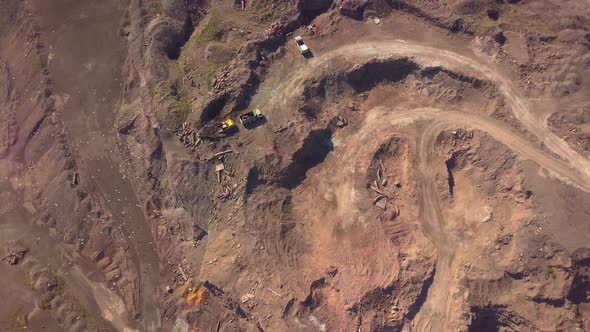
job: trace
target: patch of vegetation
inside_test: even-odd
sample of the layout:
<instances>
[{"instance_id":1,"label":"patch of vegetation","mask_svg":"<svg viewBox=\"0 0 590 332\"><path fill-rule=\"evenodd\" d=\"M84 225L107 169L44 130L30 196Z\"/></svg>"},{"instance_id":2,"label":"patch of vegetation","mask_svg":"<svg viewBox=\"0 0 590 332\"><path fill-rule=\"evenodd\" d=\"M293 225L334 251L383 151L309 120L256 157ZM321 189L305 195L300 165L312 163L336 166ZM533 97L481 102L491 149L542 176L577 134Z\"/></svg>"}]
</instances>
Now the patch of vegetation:
<instances>
[{"instance_id":1,"label":"patch of vegetation","mask_svg":"<svg viewBox=\"0 0 590 332\"><path fill-rule=\"evenodd\" d=\"M159 101L162 102L167 98L170 96L170 91L171 91L167 83L168 82L160 82L156 88L156 94L159 98Z\"/></svg>"},{"instance_id":2,"label":"patch of vegetation","mask_svg":"<svg viewBox=\"0 0 590 332\"><path fill-rule=\"evenodd\" d=\"M54 279L56 283L55 292L56 295L63 295L65 291L65 281L63 277L56 269L53 268L49 270L50 277L54 278Z\"/></svg>"},{"instance_id":3,"label":"patch of vegetation","mask_svg":"<svg viewBox=\"0 0 590 332\"><path fill-rule=\"evenodd\" d=\"M207 90L211 90L213 86L213 82L219 71L223 66L223 64L220 64L211 62L207 62L202 66L203 74L204 77Z\"/></svg>"},{"instance_id":4,"label":"patch of vegetation","mask_svg":"<svg viewBox=\"0 0 590 332\"><path fill-rule=\"evenodd\" d=\"M278 7L283 5L281 4L274 4L274 0L260 0L255 2L249 3L247 7L248 14L253 21L257 21L267 23L273 21L275 21L281 17L281 9Z\"/></svg>"},{"instance_id":5,"label":"patch of vegetation","mask_svg":"<svg viewBox=\"0 0 590 332\"><path fill-rule=\"evenodd\" d=\"M13 331L21 331L27 329L28 325L28 316L22 309L18 309L15 313L11 321L10 326L10 330Z\"/></svg>"},{"instance_id":6,"label":"patch of vegetation","mask_svg":"<svg viewBox=\"0 0 590 332\"><path fill-rule=\"evenodd\" d=\"M184 76L190 73L195 71L197 67L195 62L194 59L189 56L185 55L181 55L177 63L181 75Z\"/></svg>"},{"instance_id":7,"label":"patch of vegetation","mask_svg":"<svg viewBox=\"0 0 590 332\"><path fill-rule=\"evenodd\" d=\"M266 9L270 8L273 4L274 1L272 0L260 0L253 2L250 4L252 8L259 9Z\"/></svg>"},{"instance_id":8,"label":"patch of vegetation","mask_svg":"<svg viewBox=\"0 0 590 332\"><path fill-rule=\"evenodd\" d=\"M40 304L40 308L43 310L49 310L51 306L50 303L50 301L45 301Z\"/></svg>"},{"instance_id":9,"label":"patch of vegetation","mask_svg":"<svg viewBox=\"0 0 590 332\"><path fill-rule=\"evenodd\" d=\"M27 287L33 290L34 290L34 288L35 282L31 273L30 272L26 272L23 279L23 284Z\"/></svg>"},{"instance_id":10,"label":"patch of vegetation","mask_svg":"<svg viewBox=\"0 0 590 332\"><path fill-rule=\"evenodd\" d=\"M80 318L85 320L88 316L86 309L81 303L79 299L68 293L67 293L63 295L64 302L69 304L71 308L71 311L77 313Z\"/></svg>"},{"instance_id":11,"label":"patch of vegetation","mask_svg":"<svg viewBox=\"0 0 590 332\"><path fill-rule=\"evenodd\" d=\"M202 45L208 43L212 41L218 41L222 38L224 33L223 22L218 16L212 16L204 22L202 26L199 26L197 30L194 35L194 42L198 45Z\"/></svg>"},{"instance_id":12,"label":"patch of vegetation","mask_svg":"<svg viewBox=\"0 0 590 332\"><path fill-rule=\"evenodd\" d=\"M57 296L61 296L65 293L66 289L66 284L65 280L61 274L54 268L50 268L47 272L51 281L55 283L51 296L45 299L45 301L40 304L40 308L44 310L48 310L51 306L50 301Z\"/></svg>"},{"instance_id":13,"label":"patch of vegetation","mask_svg":"<svg viewBox=\"0 0 590 332\"><path fill-rule=\"evenodd\" d=\"M229 63L235 56L237 49L232 46L235 46L230 43L211 43L207 49L207 62L212 62L218 64L222 64L224 65Z\"/></svg>"},{"instance_id":14,"label":"patch of vegetation","mask_svg":"<svg viewBox=\"0 0 590 332\"><path fill-rule=\"evenodd\" d=\"M188 42L182 46L180 56L176 62L178 77L190 77L204 83L206 90L210 91L212 89L214 80L221 68L229 63L234 57L242 42L238 35L228 40L223 40L224 35L228 30L230 25L234 27L235 24L222 18L223 13L217 13L213 12L199 24ZM174 85L176 85L176 89L165 86L160 86L157 92L161 101L165 102L170 94L175 100L175 108L182 112L192 112L190 99L186 95L185 84L179 84L178 79ZM201 53L206 46L207 48L205 57L207 60L203 61L195 59L195 55ZM188 90L192 87L187 86ZM271 2L268 2L269 7Z\"/></svg>"},{"instance_id":15,"label":"patch of vegetation","mask_svg":"<svg viewBox=\"0 0 590 332\"><path fill-rule=\"evenodd\" d=\"M185 88L184 80L178 78L171 87L171 93L173 98L174 106L176 111L184 113L188 113L192 112L191 102Z\"/></svg>"},{"instance_id":16,"label":"patch of vegetation","mask_svg":"<svg viewBox=\"0 0 590 332\"><path fill-rule=\"evenodd\" d=\"M165 82L162 82L156 89L156 94L160 97L160 102L165 103L171 103L173 107L175 112L179 112L188 113L192 112L191 102L188 95L185 90L182 81L180 79L176 81L171 85L169 85Z\"/></svg>"},{"instance_id":17,"label":"patch of vegetation","mask_svg":"<svg viewBox=\"0 0 590 332\"><path fill-rule=\"evenodd\" d=\"M192 112L192 109L190 101L188 96L184 90L185 89L182 89L178 91L176 98L176 103L175 107L177 111L184 113L188 113Z\"/></svg>"},{"instance_id":18,"label":"patch of vegetation","mask_svg":"<svg viewBox=\"0 0 590 332\"><path fill-rule=\"evenodd\" d=\"M556 279L557 276L553 268L549 266L545 272L545 277L546 279L553 278L551 279Z\"/></svg>"},{"instance_id":19,"label":"patch of vegetation","mask_svg":"<svg viewBox=\"0 0 590 332\"><path fill-rule=\"evenodd\" d=\"M160 1L161 0L156 0L152 2L145 8L145 10L146 14L152 17L156 17L160 16L163 12L163 7Z\"/></svg>"}]
</instances>

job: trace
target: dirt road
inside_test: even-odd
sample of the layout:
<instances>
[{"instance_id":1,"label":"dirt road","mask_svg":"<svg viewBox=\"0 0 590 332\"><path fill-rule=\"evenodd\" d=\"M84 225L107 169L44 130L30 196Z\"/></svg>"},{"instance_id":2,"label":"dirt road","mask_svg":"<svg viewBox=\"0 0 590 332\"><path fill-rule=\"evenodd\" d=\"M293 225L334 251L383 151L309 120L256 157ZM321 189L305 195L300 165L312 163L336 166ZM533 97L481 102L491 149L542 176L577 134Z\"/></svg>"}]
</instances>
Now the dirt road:
<instances>
[{"instance_id":1,"label":"dirt road","mask_svg":"<svg viewBox=\"0 0 590 332\"><path fill-rule=\"evenodd\" d=\"M431 126L429 132L423 134L432 136L437 134L442 130L453 126L462 125L487 132L525 159L534 161L549 172L553 176L569 184L580 188L585 191L590 191L590 181L586 175L586 169L579 169L541 150L517 134L509 127L496 120L476 114L454 111L448 111L432 108L423 108L406 111L396 111L385 108L378 108L371 111L367 119L367 123L388 123L392 126L422 119L436 121L437 126ZM421 160L425 159L428 155L421 155Z\"/></svg>"},{"instance_id":2,"label":"dirt road","mask_svg":"<svg viewBox=\"0 0 590 332\"><path fill-rule=\"evenodd\" d=\"M339 161L337 170L322 174L321 181L318 185L324 189L335 188L338 211L336 219L348 226L371 218L360 218L356 200L365 183L364 170L357 161L373 153L373 148L388 139L396 128L406 126L419 121L430 123L421 133L417 142L419 203L424 232L437 249L439 258L437 262L435 278L427 299L414 322L417 331L438 331L446 329L445 319L450 314L445 303L450 302L449 293L451 279L450 268L454 255L455 246L449 238L434 177L436 168L431 157L437 135L443 130L461 127L475 129L487 132L523 158L534 161L552 174L585 190L590 190L590 185L585 177L562 161L544 152L513 132L509 127L498 121L481 115L430 108L423 108L408 110L397 110L384 107L369 110L367 117L360 130L341 144L335 151ZM363 260L361 256L347 257L349 265L369 266L374 270L369 275L381 276L381 279L369 281L365 289L387 284L387 274L383 272L388 264L372 258ZM323 238L317 241L319 247L330 248L330 239ZM366 225L368 229L383 227L380 225ZM346 250L338 244L339 256ZM319 249L325 255L330 253L329 249ZM372 230L371 234L382 234L383 230L378 231ZM374 243L387 241L378 241L378 237L373 237Z\"/></svg>"},{"instance_id":3,"label":"dirt road","mask_svg":"<svg viewBox=\"0 0 590 332\"><path fill-rule=\"evenodd\" d=\"M418 172L419 200L421 216L425 233L437 248L439 256L435 279L429 293L428 299L415 322L417 330L430 330L435 331L444 329L444 319L448 314L444 305L448 298L449 268L453 258L454 245L448 238L440 202L434 180L435 165L432 165L431 154L434 149L435 139L442 130L454 128L458 126L485 131L507 146L523 158L534 161L552 174L585 190L590 190L590 184L585 177L562 161L542 151L518 135L501 122L479 115L455 111L447 111L431 108L422 108L410 110L398 110L381 107L369 111L361 130L345 142L342 148L355 153L347 153L341 160L341 171L333 172L333 178L346 187L337 191L347 197L338 197L338 202L350 202L340 206L349 207L347 211L341 211L341 217L352 219L357 214L354 195L364 184L363 169L347 170L353 168L358 157L371 152L366 149L386 140L391 133L392 128L403 126L419 121L431 121L425 130L420 133L417 146L419 168Z\"/></svg>"},{"instance_id":4,"label":"dirt road","mask_svg":"<svg viewBox=\"0 0 590 332\"><path fill-rule=\"evenodd\" d=\"M424 270L431 269L436 255L436 270L433 284L426 282L423 290L421 282L410 279L421 291L428 288L427 301L417 300L418 309L412 308L412 327L406 324L407 329L423 331L437 331L450 330L449 319L452 304L449 291L455 284L453 264L460 259L460 244L455 244L445 218L448 212L439 194L435 177L441 175L436 173L435 156L437 137L441 131L459 126L484 131L523 158L537 163L543 170L543 176L552 177L590 193L590 161L576 153L569 145L550 131L545 118L532 109L533 103L521 95L517 83L497 65L483 55L478 55L466 49L456 52L419 43L402 40L383 39L388 33L376 33L361 39L376 38L363 42L356 42L324 52L319 52L309 59L297 58L295 65L282 72L270 70L266 72L266 64L275 62L272 66L279 66L291 61L288 56L284 57L278 52L262 62L258 59L270 49L274 50L275 39L263 43L256 42L253 46L262 48L256 51L256 65L246 58L249 67L256 67L256 77L271 78L263 83L258 94L252 98L252 106L264 107L264 113L270 124L279 126L278 119L288 121L283 134L275 135L271 125L261 127L256 130L240 132L231 143L240 143L239 148L245 150L257 150L251 154L243 153L240 157L246 166L250 164L248 158L267 156L270 150L281 156L276 163L282 166L290 161L272 144L277 142L277 137L296 140L310 128L317 129L319 122L327 123L329 112L322 113L317 123L304 123L300 132L293 133L292 118L297 116L293 106L301 104L301 97L314 79L333 78L335 74L344 72L373 60L411 58L412 62L423 67L438 67L490 82L494 87L493 94L500 94L514 116L530 134L538 139L542 147L534 144L503 122L489 118L482 114L467 113L451 109L416 108L416 102L404 110L382 100L382 106L375 108L361 101L363 112L357 112L348 119L348 127L332 131L330 123L329 138L330 151L323 155L324 159L303 171L311 174L304 183L290 192L299 205L300 210L311 208L307 211L296 211L306 216L309 223L303 226L313 230L296 241L309 241L313 247L303 269L297 266L299 255L285 263L301 274L309 273L294 282L301 291L295 298L301 299L309 293L309 276L325 273L325 268L333 263L342 266L343 302L340 298L328 300L338 301L343 317L337 317L337 322L347 322L350 317L349 304L356 303L367 294L367 290L383 288L397 282L403 264L392 258L394 253L399 253L399 243L392 243L393 234L406 239L415 235L411 232L421 228L428 240L418 231L421 240L414 242L427 256ZM238 27L231 27L225 21L221 32L215 32L215 38L198 47L199 52L194 52L189 46L200 43L188 43L188 32L193 33L193 25L201 21L190 16L205 16L206 10L201 14L190 13L185 19L180 19L189 7L189 2L164 2L163 6L158 2L153 4L129 0L106 0L102 1L82 0L33 0L25 2L35 9L29 15L33 17L35 38L39 38L43 67L52 88L46 92L51 95L51 102L56 101L55 109L50 110L64 127L60 134L71 149L72 160L76 171L73 184L77 185L78 180L90 189L88 194L97 207L97 211L122 232L115 240L123 249L118 248L124 261L122 272L127 278L121 278L128 284L114 282L118 275L109 279L110 290L104 283L105 275L90 262L79 257L75 249L66 244L52 245L52 237L44 236L45 229L33 224L18 224L19 220L33 221L36 214L27 215L25 210L32 205L21 197L18 191L7 191L2 198L10 198L12 206L10 213L0 213L0 218L15 219L0 223L0 238L5 242L18 235L31 235L21 240L32 249L32 256L37 255L68 274L68 283L90 311L96 311L100 327L121 330L136 328L146 331L158 331L162 329L160 303L165 309L167 321L174 318L165 305L169 298L162 296L162 269L151 228L159 227L145 215L142 206L149 205L140 199L134 186L139 184L137 174L131 180L124 163L130 162L130 158L122 155L118 148L124 140L118 139L114 124L122 94L124 81L128 82L131 90L138 89L140 95L149 93L151 83L165 88L159 94L167 94L166 76L158 77L156 82L149 82L149 72L139 72L137 79L123 78L121 73L126 72L126 63L144 61L160 66L155 54L139 52L135 55L128 47L134 43L150 47L151 51L163 45L168 56L164 58L159 69L176 69L175 65L186 61L186 67L192 67L185 58L173 55L178 52L186 55L191 52L206 54L205 62L197 62L197 72L206 65L210 58L216 58L215 46L222 48L220 44L230 41L237 44L242 42L242 35L251 41L253 40ZM412 181L399 192L407 195L399 202L411 202L411 206L406 205L409 217L394 215L389 220L399 217L395 223L382 222L383 212L375 209L367 198L367 172L369 160L375 158L375 149L398 133L403 126L419 124L415 143L404 136L402 145L407 153L403 158L392 158L391 164L403 159L403 167L394 166L396 176L403 177L411 174ZM313 34L312 45L315 38L333 43L341 43L340 39L325 34L345 35L342 31L337 31L339 20L334 13L318 16L314 23L300 29L306 33L318 28ZM223 238L213 230L203 246L208 254L217 254L212 243ZM161 178L171 185L180 173L172 169L160 172ZM180 80L171 75L170 80L177 80L170 88L170 94L181 100L178 88ZM170 24L166 31L150 33L150 29L160 23ZM141 22L129 18L134 13L127 8L131 1L137 9L137 15L141 17ZM388 22L384 19L382 24L368 20L369 32L374 28L384 28ZM97 253L95 261L106 250L86 245L87 252ZM207 26L198 24L193 41L200 39L198 34L208 31ZM223 75L239 67L240 61L227 66L223 65ZM130 23L138 23L140 30L145 29L145 36L129 28ZM269 84L270 79L282 74L290 76L281 78L280 84ZM184 147L175 141L176 152L167 149L167 153L184 153ZM182 26L182 35L173 31L176 18ZM166 189L160 192L164 202L179 201L165 199L170 192ZM377 88L390 88L397 92L397 87L387 87L377 86L375 94L367 93L369 97L379 96ZM250 54L249 45L235 57L241 61L242 54ZM396 16L394 23L402 25L406 18ZM231 281L219 284L233 291ZM149 102L147 97L145 103L139 101L138 106L149 108ZM138 143L143 146L142 134L137 132ZM281 236L289 232L281 223ZM275 246L280 247L285 241L280 237ZM201 90L194 81L190 90ZM275 169L272 163L269 176L275 176ZM230 16L228 12L218 12L219 17ZM51 248L43 257L41 250L45 247ZM238 153L232 144L235 153L229 159L228 165ZM323 135L320 142L312 140L313 144L324 144ZM218 63L211 61L211 65L218 71ZM253 310L253 318L263 312ZM413 135L416 128L412 127L407 131ZM412 24L412 32L421 26ZM417 192L418 209L414 205ZM149 23L150 17L160 20ZM330 30L325 30L323 26L330 24ZM239 169L236 162L236 173L248 166ZM282 222L281 218L274 218L276 223ZM282 194L290 189L280 188ZM355 96L355 103L363 98ZM436 162L440 162L440 155L436 155ZM413 223L409 226L397 221ZM190 159L192 154L187 152L186 158ZM408 36L404 32L395 36ZM429 31L434 37L439 33ZM170 145L166 140L164 150ZM127 316L135 315L136 321ZM180 253L192 253L181 249ZM208 276L202 272L199 278ZM9 185L0 182L0 187ZM454 43L442 47L453 47ZM35 237L39 238L38 242L32 241ZM185 81L182 76L182 90ZM212 149L220 146L214 143ZM202 176L208 176L206 169ZM252 92L249 87L245 94ZM244 20L243 24L248 24L249 20ZM413 185L417 180L417 190ZM216 85L215 89L226 84ZM257 203L254 196L251 202ZM260 265L257 261L252 267ZM415 260L411 265L416 268ZM150 161L159 157L150 157ZM397 172L400 168L406 172ZM93 274L99 275L93 280ZM286 151L291 152L291 145ZM259 173L266 173L265 168ZM296 229L291 234L298 234ZM140 166L139 171L146 170ZM243 255L248 251L242 249ZM392 32L385 29L381 32ZM323 199L331 204L326 205ZM270 246L264 245L261 250ZM281 51L285 49L277 45ZM144 115L152 115L150 111ZM218 204L214 202L216 211ZM234 71L239 75L243 72ZM116 288L122 293L117 294ZM196 13L198 8L192 8ZM417 157L414 161L414 151ZM332 292L328 289L321 291ZM393 189L391 185L386 189ZM452 218L448 217L451 224Z\"/></svg>"},{"instance_id":5,"label":"dirt road","mask_svg":"<svg viewBox=\"0 0 590 332\"><path fill-rule=\"evenodd\" d=\"M313 58L295 74L278 87L267 102L255 100L258 104L272 105L279 112L287 112L293 103L294 99L301 95L305 82L314 77L320 77L340 69L344 66L352 66L373 59L385 59L395 57L413 57L415 61L426 66L439 66L491 81L506 99L515 117L551 151L562 158L569 167L568 175L572 178L563 177L563 172L555 173L563 180L569 179L569 183L588 191L590 187L590 161L585 158L569 147L566 142L554 135L548 128L547 124L541 116L536 116L528 107L526 100L518 94L518 90L512 82L503 76L498 68L486 60L481 58L473 59L457 53L401 40L358 43L345 46ZM559 167L552 167L551 171L559 171ZM580 174L574 176L574 171Z\"/></svg>"},{"instance_id":6,"label":"dirt road","mask_svg":"<svg viewBox=\"0 0 590 332\"><path fill-rule=\"evenodd\" d=\"M342 187L337 191L341 197L337 198L348 211L340 211L339 215L346 220L358 221L354 195L363 185L363 169L354 169L354 161L368 153L365 149L388 139L392 128L423 120L430 122L425 131L421 132L417 143L419 205L424 232L439 251L434 282L430 288L427 299L416 317L410 330L425 331L440 331L450 327L446 322L449 312L451 274L450 269L453 260L455 247L448 237L440 202L435 185L430 156L433 151L436 137L442 130L461 126L484 131L517 153L521 158L534 161L551 176L590 193L590 161L577 153L550 131L543 117L535 115L529 108L527 100L520 95L516 86L491 63L484 59L474 58L448 51L400 40L390 40L351 44L315 57L302 66L300 70L275 89L271 97L265 94L253 101L277 112L289 113L296 99L302 94L305 85L310 79L323 77L370 60L397 57L408 57L424 66L439 66L492 82L506 100L513 114L531 134L537 137L553 155L532 144L501 122L481 115L450 110L427 108L404 110L379 107L369 111L361 129L351 137L343 145L347 151L353 151L352 155L346 152L347 158L340 158L339 170L328 175ZM329 243L328 239L322 239L316 243ZM270 123L273 119L272 111L268 116ZM330 183L330 178L321 180Z\"/></svg>"}]
</instances>

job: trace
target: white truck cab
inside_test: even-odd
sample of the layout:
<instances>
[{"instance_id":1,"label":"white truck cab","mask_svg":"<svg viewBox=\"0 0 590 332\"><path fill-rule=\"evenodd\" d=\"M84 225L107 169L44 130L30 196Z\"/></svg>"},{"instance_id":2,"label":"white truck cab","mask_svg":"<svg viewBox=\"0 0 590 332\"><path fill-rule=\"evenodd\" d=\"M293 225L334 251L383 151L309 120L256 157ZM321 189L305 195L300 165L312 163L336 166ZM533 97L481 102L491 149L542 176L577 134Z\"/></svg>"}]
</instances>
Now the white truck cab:
<instances>
[{"instance_id":1,"label":"white truck cab","mask_svg":"<svg viewBox=\"0 0 590 332\"><path fill-rule=\"evenodd\" d=\"M304 55L310 52L310 50L301 36L297 36L293 38L295 39L295 40L299 50L302 55Z\"/></svg>"}]
</instances>

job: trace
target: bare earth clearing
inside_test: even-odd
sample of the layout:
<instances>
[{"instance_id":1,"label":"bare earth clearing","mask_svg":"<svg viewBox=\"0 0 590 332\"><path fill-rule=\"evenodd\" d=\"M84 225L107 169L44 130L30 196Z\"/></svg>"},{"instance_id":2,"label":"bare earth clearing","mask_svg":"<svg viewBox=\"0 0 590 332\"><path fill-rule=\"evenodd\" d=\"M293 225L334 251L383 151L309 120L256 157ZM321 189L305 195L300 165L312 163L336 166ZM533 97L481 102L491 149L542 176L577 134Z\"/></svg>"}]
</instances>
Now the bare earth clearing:
<instances>
[{"instance_id":1,"label":"bare earth clearing","mask_svg":"<svg viewBox=\"0 0 590 332\"><path fill-rule=\"evenodd\" d=\"M0 278L4 303L0 308L0 330L100 331L590 331L590 72L590 8L585 0L428 1L416 0L189 0L142 1L0 0L0 222ZM265 117L249 127L239 124L239 115L258 108ZM302 57L292 37L302 35L312 52ZM230 132L218 132L217 124L230 117L239 125Z\"/></svg>"}]
</instances>

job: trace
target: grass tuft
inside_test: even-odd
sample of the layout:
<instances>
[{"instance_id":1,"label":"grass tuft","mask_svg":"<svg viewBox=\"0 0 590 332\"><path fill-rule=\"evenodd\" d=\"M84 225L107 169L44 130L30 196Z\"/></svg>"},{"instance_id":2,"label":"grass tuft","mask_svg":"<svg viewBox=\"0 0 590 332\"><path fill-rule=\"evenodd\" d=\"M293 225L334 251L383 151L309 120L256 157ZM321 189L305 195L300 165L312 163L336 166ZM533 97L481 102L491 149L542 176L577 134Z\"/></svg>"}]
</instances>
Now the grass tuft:
<instances>
[{"instance_id":1,"label":"grass tuft","mask_svg":"<svg viewBox=\"0 0 590 332\"><path fill-rule=\"evenodd\" d=\"M163 12L163 7L160 1L161 0L155 0L155 1L151 3L147 6L145 10L147 15L152 17L156 17L160 16Z\"/></svg>"},{"instance_id":2,"label":"grass tuft","mask_svg":"<svg viewBox=\"0 0 590 332\"><path fill-rule=\"evenodd\" d=\"M28 316L22 309L18 309L15 313L11 321L10 328L11 331L21 331L27 329L28 325Z\"/></svg>"},{"instance_id":3,"label":"grass tuft","mask_svg":"<svg viewBox=\"0 0 590 332\"><path fill-rule=\"evenodd\" d=\"M203 45L208 43L212 41L218 41L222 38L224 33L223 22L219 17L215 16L211 16L206 22L204 22L203 26L198 28L195 34L194 38L194 42L198 45Z\"/></svg>"},{"instance_id":4,"label":"grass tuft","mask_svg":"<svg viewBox=\"0 0 590 332\"><path fill-rule=\"evenodd\" d=\"M24 276L23 283L25 286L33 290L34 290L35 282L31 273L30 272L26 272Z\"/></svg>"}]
</instances>

